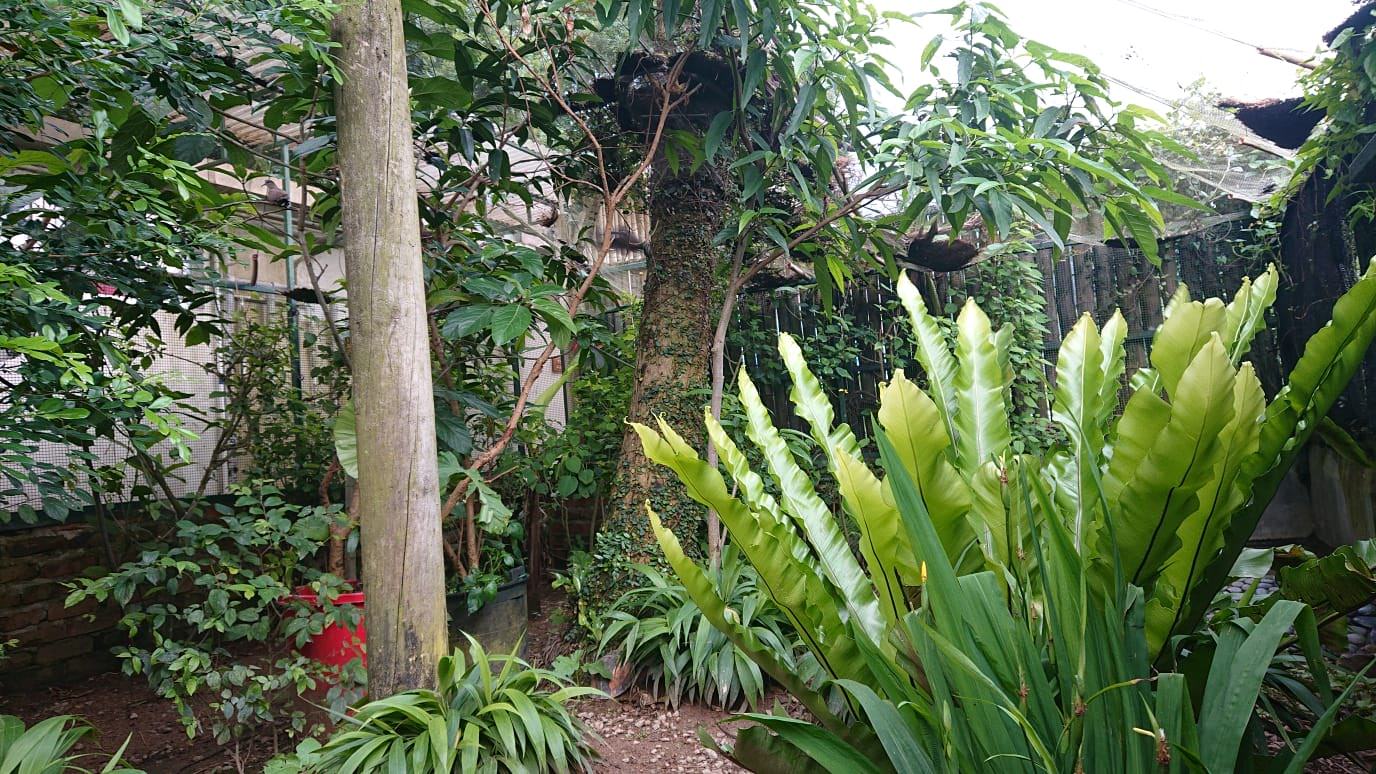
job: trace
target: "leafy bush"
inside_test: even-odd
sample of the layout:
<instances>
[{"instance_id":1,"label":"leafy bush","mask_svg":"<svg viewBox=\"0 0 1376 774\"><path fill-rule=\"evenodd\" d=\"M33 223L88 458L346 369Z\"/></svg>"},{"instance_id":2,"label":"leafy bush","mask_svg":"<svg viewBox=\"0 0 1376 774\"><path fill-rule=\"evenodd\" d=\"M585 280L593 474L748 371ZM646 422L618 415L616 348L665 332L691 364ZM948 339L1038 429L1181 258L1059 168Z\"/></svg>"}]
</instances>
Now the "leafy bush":
<instances>
[{"instance_id":1,"label":"leafy bush","mask_svg":"<svg viewBox=\"0 0 1376 774\"><path fill-rule=\"evenodd\" d=\"M591 600L585 589L585 585L592 566L593 555L583 549L574 549L569 554L567 572L555 572L552 584L552 588L564 590L575 605L577 631L593 640L600 638L602 629L602 617L594 611Z\"/></svg>"},{"instance_id":2,"label":"leafy bush","mask_svg":"<svg viewBox=\"0 0 1376 774\"><path fill-rule=\"evenodd\" d=\"M541 494L557 500L604 497L610 487L624 432L621 420L626 414L634 379L637 304L623 311L621 318L627 322L620 331L591 330L596 336L587 348L578 350L573 361L565 364L566 369L577 369L567 387L569 414L563 428L548 438L530 445L536 450L522 476L523 483ZM548 430L543 424L538 430Z\"/></svg>"},{"instance_id":3,"label":"leafy bush","mask_svg":"<svg viewBox=\"0 0 1376 774\"><path fill-rule=\"evenodd\" d=\"M77 766L76 762L81 758L91 756L71 754L71 750L81 739L92 731L90 726L69 715L60 715L44 719L27 729L22 720L14 716L0 715L0 774L58 774L62 772L85 772L89 770ZM143 774L138 770L119 766L127 743L128 739L100 770L101 774Z\"/></svg>"},{"instance_id":4,"label":"leafy bush","mask_svg":"<svg viewBox=\"0 0 1376 774\"><path fill-rule=\"evenodd\" d=\"M216 348L216 358L205 368L224 386L214 397L223 397L223 406L214 420L222 435L234 439L233 450L247 457L246 480L271 480L290 502L316 503L335 453L331 436L332 421L348 398L349 373L330 335L300 334L303 359L321 363L305 374L305 385L294 384L292 342L294 327L283 310L271 310L263 322L248 314L238 315ZM336 502L343 499L342 475L326 490Z\"/></svg>"},{"instance_id":5,"label":"leafy bush","mask_svg":"<svg viewBox=\"0 0 1376 774\"><path fill-rule=\"evenodd\" d=\"M533 668L515 656L489 654L470 636L471 662L460 648L440 660L437 690L413 690L367 703L346 721L351 727L338 733L305 761L307 770L326 772L425 771L432 772L471 771L496 772L590 771L594 753L585 740L586 729L566 706L572 699L600 693L593 689L568 685L553 673Z\"/></svg>"},{"instance_id":6,"label":"leafy bush","mask_svg":"<svg viewBox=\"0 0 1376 774\"><path fill-rule=\"evenodd\" d=\"M602 651L617 650L622 663L630 665L634 679L647 681L657 694L662 692L675 707L684 700L712 702L724 707L756 706L764 691L764 677L759 667L725 635L713 628L682 584L643 564L636 569L649 583L625 593L610 612L599 644ZM731 544L722 553L720 567L706 574L716 594L725 601L740 626L750 631L754 638L777 655L790 668L796 668L793 656L798 647L787 620L758 587L758 576Z\"/></svg>"},{"instance_id":7,"label":"leafy bush","mask_svg":"<svg viewBox=\"0 0 1376 774\"><path fill-rule=\"evenodd\" d=\"M115 601L125 612L119 623L130 635L130 644L114 649L127 675L145 675L155 692L175 703L189 736L203 728L189 701L200 690L215 695L209 703L211 730L218 742L237 739L260 724L282 722L295 733L305 730L305 715L293 706L296 697L315 688L324 668L297 654L275 652L283 646L301 646L331 623L356 627L361 612L351 605L335 606L329 602L346 589L341 579L312 568L308 562L328 540L330 524L341 518L338 507L304 507L288 504L276 487L264 484L256 487L237 485L232 490L237 496L232 505L216 504L198 518L179 521L170 542L145 546L138 558L98 578L77 580L66 601L69 607L89 598ZM339 708L348 703L354 682L361 682L361 665L353 664L337 677L329 699ZM296 587L309 584L322 601L319 607L291 597ZM264 658L245 659L245 648L261 644L269 646Z\"/></svg>"},{"instance_id":8,"label":"leafy bush","mask_svg":"<svg viewBox=\"0 0 1376 774\"><path fill-rule=\"evenodd\" d=\"M710 414L705 421L735 490L663 421L659 432L636 425L648 457L675 470L694 498L716 510L771 597L848 701L838 710L737 620L708 577L651 512L650 519L665 554L705 617L808 708L818 723L752 714L762 724L741 734L732 755L749 768L947 770L1144 771L1154 766L1229 771L1269 752L1249 734L1264 672L1291 626L1325 710L1312 728L1290 728L1276 764L1295 770L1318 749L1344 698L1328 691L1313 610L1293 600L1279 600L1260 618L1225 621L1208 664L1171 673L1164 668L1192 655L1169 647L1198 628L1287 469L1362 361L1376 330L1375 263L1335 306L1332 321L1309 341L1285 388L1268 404L1245 354L1276 294L1275 270L1244 284L1230 304L1177 293L1154 337L1149 367L1137 370L1123 415L1114 417L1124 368L1125 323L1117 314L1100 329L1086 315L1059 348L1053 419L1068 439L1041 458L1012 453L1009 425L1009 328L995 332L976 303L966 303L952 353L910 282L900 280L899 293L911 317L927 392L900 374L884 387L876 425L883 478L863 460L850 427L833 425L832 409L792 339L779 339L796 409L827 456L847 513L859 525L862 564L782 442L747 375L739 379L750 439L760 449L781 496L775 498Z\"/></svg>"}]
</instances>

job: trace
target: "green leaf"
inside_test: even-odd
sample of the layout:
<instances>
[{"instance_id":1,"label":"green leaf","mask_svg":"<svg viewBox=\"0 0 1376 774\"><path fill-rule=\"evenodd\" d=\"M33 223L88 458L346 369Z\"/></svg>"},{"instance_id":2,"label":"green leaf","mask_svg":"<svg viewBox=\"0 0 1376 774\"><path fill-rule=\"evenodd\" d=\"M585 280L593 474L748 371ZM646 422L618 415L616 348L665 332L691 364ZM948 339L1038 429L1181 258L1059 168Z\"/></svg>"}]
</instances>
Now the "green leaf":
<instances>
[{"instance_id":1,"label":"green leaf","mask_svg":"<svg viewBox=\"0 0 1376 774\"><path fill-rule=\"evenodd\" d=\"M957 454L965 465L975 467L1001 455L1011 442L1006 393L1011 383L1011 377L1002 366L989 320L973 299L969 297L957 320L957 369L954 382L956 411L955 424L957 430L954 440Z\"/></svg>"},{"instance_id":2,"label":"green leaf","mask_svg":"<svg viewBox=\"0 0 1376 774\"><path fill-rule=\"evenodd\" d=\"M1233 516L1226 528L1223 550L1211 559L1198 585L1190 590L1189 615L1182 623L1181 630L1192 630L1206 611L1214 591L1226 583L1227 575L1296 456L1359 368L1376 333L1376 261L1372 262L1359 280L1335 304L1331 320L1306 343L1303 354L1290 375L1288 384L1268 407L1258 450L1244 465L1243 475L1252 479L1251 498Z\"/></svg>"},{"instance_id":3,"label":"green leaf","mask_svg":"<svg viewBox=\"0 0 1376 774\"><path fill-rule=\"evenodd\" d=\"M848 680L840 680L839 684L859 702L893 766L896 771L917 773L937 771L930 758L923 749L918 739L920 731L904 720L899 710L895 705L880 698L869 686Z\"/></svg>"},{"instance_id":4,"label":"green leaf","mask_svg":"<svg viewBox=\"0 0 1376 774\"><path fill-rule=\"evenodd\" d=\"M1117 550L1129 582L1145 587L1158 575L1164 561L1179 547L1178 527L1197 507L1199 490L1205 486L1224 451L1219 441L1223 429L1234 416L1233 391L1236 373L1228 361L1222 343L1215 334L1184 371L1169 410L1169 419L1149 441L1149 451L1129 474L1130 480L1110 503L1118 509L1115 521ZM1124 432L1120 424L1119 441L1124 441Z\"/></svg>"},{"instance_id":5,"label":"green leaf","mask_svg":"<svg viewBox=\"0 0 1376 774\"><path fill-rule=\"evenodd\" d=\"M827 707L826 701L820 694L808 687L801 677L777 658L773 652L761 642L751 628L740 623L739 615L728 610L727 605L703 570L684 554L677 537L663 525L657 514L647 506L647 512L653 532L670 565L703 615L738 648L802 703L823 722L839 728L842 724Z\"/></svg>"},{"instance_id":6,"label":"green leaf","mask_svg":"<svg viewBox=\"0 0 1376 774\"><path fill-rule=\"evenodd\" d=\"M441 335L448 340L453 340L467 336L473 333L491 326L496 307L483 304L473 304L460 307L446 315L440 329Z\"/></svg>"},{"instance_id":7,"label":"green leaf","mask_svg":"<svg viewBox=\"0 0 1376 774\"><path fill-rule=\"evenodd\" d=\"M736 114L732 111L723 111L714 117L705 135L704 144L704 153L708 162L712 162L715 158L728 129L733 125Z\"/></svg>"},{"instance_id":8,"label":"green leaf","mask_svg":"<svg viewBox=\"0 0 1376 774\"><path fill-rule=\"evenodd\" d=\"M896 290L902 304L908 312L916 338L916 359L924 370L927 380L928 389L941 413L948 438L956 439L958 435L955 419L957 411L955 390L956 362L935 320L929 313L917 289L904 273L898 280Z\"/></svg>"},{"instance_id":9,"label":"green leaf","mask_svg":"<svg viewBox=\"0 0 1376 774\"><path fill-rule=\"evenodd\" d=\"M836 735L805 721L782 716L747 713L738 717L753 720L768 728L806 754L829 772L853 772L857 774L881 774L880 770L867 758L852 746Z\"/></svg>"},{"instance_id":10,"label":"green leaf","mask_svg":"<svg viewBox=\"0 0 1376 774\"><path fill-rule=\"evenodd\" d=\"M1251 719L1263 679L1281 639L1304 608L1302 604L1287 600L1278 601L1246 637L1234 623L1220 636L1208 678L1199 718L1200 755L1209 771L1225 772L1234 770L1244 732Z\"/></svg>"},{"instance_id":11,"label":"green leaf","mask_svg":"<svg viewBox=\"0 0 1376 774\"><path fill-rule=\"evenodd\" d=\"M332 432L336 456L339 461L341 467L348 476L354 479L358 479L358 461L357 438L354 405L351 399L342 405L333 425Z\"/></svg>"},{"instance_id":12,"label":"green leaf","mask_svg":"<svg viewBox=\"0 0 1376 774\"><path fill-rule=\"evenodd\" d=\"M532 316L529 308L516 304L508 304L497 308L492 311L489 327L495 344L499 346L503 346L525 335L532 322Z\"/></svg>"}]
</instances>

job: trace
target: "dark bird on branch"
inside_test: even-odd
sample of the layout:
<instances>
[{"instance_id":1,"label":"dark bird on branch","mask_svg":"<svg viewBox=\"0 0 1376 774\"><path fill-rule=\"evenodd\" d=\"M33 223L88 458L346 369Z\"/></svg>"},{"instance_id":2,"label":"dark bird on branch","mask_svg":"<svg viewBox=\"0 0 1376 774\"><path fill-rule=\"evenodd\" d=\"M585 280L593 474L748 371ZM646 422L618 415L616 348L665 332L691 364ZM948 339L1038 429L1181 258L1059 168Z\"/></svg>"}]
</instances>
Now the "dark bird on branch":
<instances>
[{"instance_id":1,"label":"dark bird on branch","mask_svg":"<svg viewBox=\"0 0 1376 774\"><path fill-rule=\"evenodd\" d=\"M648 257L650 250L648 242L637 235L629 228L620 227L612 229L611 236L611 247L618 250L629 251L638 251Z\"/></svg>"},{"instance_id":2,"label":"dark bird on branch","mask_svg":"<svg viewBox=\"0 0 1376 774\"><path fill-rule=\"evenodd\" d=\"M906 251L906 259L909 264L935 272L950 272L962 269L971 264L980 251L975 245L957 238L950 237L942 241L936 241L938 224L934 222L925 235L914 239L908 245Z\"/></svg>"}]
</instances>

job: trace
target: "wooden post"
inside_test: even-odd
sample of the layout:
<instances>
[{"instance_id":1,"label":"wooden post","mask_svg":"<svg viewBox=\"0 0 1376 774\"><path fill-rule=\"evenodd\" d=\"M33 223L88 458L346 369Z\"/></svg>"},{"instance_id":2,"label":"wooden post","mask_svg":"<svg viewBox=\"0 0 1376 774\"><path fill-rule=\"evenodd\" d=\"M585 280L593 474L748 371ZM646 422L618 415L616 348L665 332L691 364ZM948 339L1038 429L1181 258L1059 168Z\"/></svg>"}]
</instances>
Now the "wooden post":
<instances>
[{"instance_id":1,"label":"wooden post","mask_svg":"<svg viewBox=\"0 0 1376 774\"><path fill-rule=\"evenodd\" d=\"M340 181L358 443L359 512L364 589L367 595L367 636L370 695L377 699L406 689L435 686L437 661L448 649L430 352L428 345L406 55L399 0L345 0L334 20L343 80L337 93Z\"/></svg>"}]
</instances>

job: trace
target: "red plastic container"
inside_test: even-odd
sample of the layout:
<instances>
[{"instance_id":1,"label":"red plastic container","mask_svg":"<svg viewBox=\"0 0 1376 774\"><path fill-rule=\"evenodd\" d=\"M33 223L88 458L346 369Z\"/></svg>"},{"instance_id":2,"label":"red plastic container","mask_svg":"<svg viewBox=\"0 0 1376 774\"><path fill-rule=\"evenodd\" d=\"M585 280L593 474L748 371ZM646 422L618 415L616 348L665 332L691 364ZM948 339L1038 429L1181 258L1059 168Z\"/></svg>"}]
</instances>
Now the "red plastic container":
<instances>
[{"instance_id":1,"label":"red plastic container","mask_svg":"<svg viewBox=\"0 0 1376 774\"><path fill-rule=\"evenodd\" d=\"M364 619L361 613L358 624L355 628L332 624L327 625L321 633L313 637L301 650L302 655L320 663L333 666L341 666L360 656L366 668L366 629ZM361 609L365 607L365 593L360 591L342 593L336 597L333 604L337 606L349 604ZM313 606L318 605L318 595L308 587L297 587L290 599L303 601Z\"/></svg>"}]
</instances>

